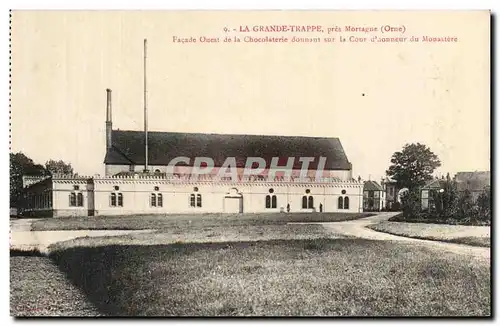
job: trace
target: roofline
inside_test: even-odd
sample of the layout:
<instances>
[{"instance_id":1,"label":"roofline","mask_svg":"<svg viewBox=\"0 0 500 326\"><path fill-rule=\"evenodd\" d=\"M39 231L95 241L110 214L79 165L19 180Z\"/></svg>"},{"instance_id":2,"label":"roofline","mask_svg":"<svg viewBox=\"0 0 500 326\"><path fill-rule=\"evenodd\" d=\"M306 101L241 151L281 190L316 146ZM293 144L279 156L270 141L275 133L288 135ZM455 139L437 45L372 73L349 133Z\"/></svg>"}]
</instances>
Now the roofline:
<instances>
[{"instance_id":1,"label":"roofline","mask_svg":"<svg viewBox=\"0 0 500 326\"><path fill-rule=\"evenodd\" d=\"M349 171L352 169L350 168L341 167L337 168L324 168L323 171ZM124 165L124 163L110 163L105 161L104 164L109 165ZM152 164L149 162L148 166L166 166L169 164ZM131 162L130 166L131 165L141 166L145 164L142 162L137 163ZM176 167L193 167L193 165L176 165ZM221 165L214 165L215 168L219 168L223 166ZM301 170L299 169L291 169L294 170ZM240 167L238 168L242 168L244 167ZM281 168L283 167L279 167L277 168Z\"/></svg>"},{"instance_id":2,"label":"roofline","mask_svg":"<svg viewBox=\"0 0 500 326\"><path fill-rule=\"evenodd\" d=\"M326 136L313 136L297 135L261 134L253 134L243 133L239 134L231 133L220 133L204 132L206 133L200 132L193 132L171 131L166 131L148 130L148 133L157 133L180 134L206 135L229 136L256 136L263 137L261 136L276 137L293 137L298 138L321 139L333 139L340 140L340 137ZM112 129L112 132L134 132L145 133L141 130L132 130ZM344 153L345 151L341 142L340 144Z\"/></svg>"}]
</instances>

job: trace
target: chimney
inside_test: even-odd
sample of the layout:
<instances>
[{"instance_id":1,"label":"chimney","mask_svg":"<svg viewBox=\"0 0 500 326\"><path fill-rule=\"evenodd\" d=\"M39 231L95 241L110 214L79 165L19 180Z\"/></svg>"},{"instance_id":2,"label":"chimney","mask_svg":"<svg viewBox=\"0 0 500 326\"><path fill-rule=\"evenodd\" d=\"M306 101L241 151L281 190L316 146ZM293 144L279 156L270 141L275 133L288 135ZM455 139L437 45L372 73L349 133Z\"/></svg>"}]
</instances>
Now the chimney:
<instances>
[{"instance_id":1,"label":"chimney","mask_svg":"<svg viewBox=\"0 0 500 326\"><path fill-rule=\"evenodd\" d=\"M106 119L106 149L110 149L112 145L112 115L111 94L111 89L106 89L107 95Z\"/></svg>"}]
</instances>

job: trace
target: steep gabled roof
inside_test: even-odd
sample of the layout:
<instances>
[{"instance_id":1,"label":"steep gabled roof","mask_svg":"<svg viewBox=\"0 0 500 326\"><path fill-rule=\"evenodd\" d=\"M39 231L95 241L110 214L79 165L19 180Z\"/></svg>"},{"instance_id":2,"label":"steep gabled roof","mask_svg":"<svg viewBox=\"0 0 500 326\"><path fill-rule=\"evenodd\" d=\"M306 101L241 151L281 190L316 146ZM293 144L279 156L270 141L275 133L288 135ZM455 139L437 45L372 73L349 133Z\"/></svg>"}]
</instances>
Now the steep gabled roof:
<instances>
[{"instance_id":1,"label":"steep gabled roof","mask_svg":"<svg viewBox=\"0 0 500 326\"><path fill-rule=\"evenodd\" d=\"M440 189L445 187L446 181L447 180L441 179L436 179L428 182L426 185L421 188L424 189Z\"/></svg>"},{"instance_id":2,"label":"steep gabled roof","mask_svg":"<svg viewBox=\"0 0 500 326\"><path fill-rule=\"evenodd\" d=\"M375 181L368 180L370 181L364 181L364 186L363 190L366 191L383 191L383 188Z\"/></svg>"},{"instance_id":3,"label":"steep gabled roof","mask_svg":"<svg viewBox=\"0 0 500 326\"><path fill-rule=\"evenodd\" d=\"M227 157L236 157L237 167L244 167L247 157L263 157L269 165L273 157L280 157L279 165L286 165L287 157L295 157L295 168L299 169L302 163L298 161L298 157L316 157L315 161L311 163L309 167L314 169L320 157L326 157L326 170L350 170L352 167L338 138L250 135L186 133L168 132L148 132L148 152L150 165L167 165L172 159L182 156L191 158L191 165L195 157L208 157L213 159L216 166L222 166ZM112 130L112 147L106 154L104 163L112 165L144 165L145 141L144 132L137 131Z\"/></svg>"}]
</instances>

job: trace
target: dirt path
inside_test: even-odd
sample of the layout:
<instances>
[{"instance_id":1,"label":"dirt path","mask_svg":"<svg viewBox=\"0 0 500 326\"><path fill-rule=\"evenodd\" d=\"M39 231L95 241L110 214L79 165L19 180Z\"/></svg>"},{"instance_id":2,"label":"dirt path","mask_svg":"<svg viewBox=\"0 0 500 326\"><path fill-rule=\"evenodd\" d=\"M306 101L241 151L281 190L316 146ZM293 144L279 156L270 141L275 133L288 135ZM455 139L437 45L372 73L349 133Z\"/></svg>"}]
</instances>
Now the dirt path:
<instances>
[{"instance_id":1,"label":"dirt path","mask_svg":"<svg viewBox=\"0 0 500 326\"><path fill-rule=\"evenodd\" d=\"M94 230L42 231L31 231L31 223L36 219L19 219L10 221L10 249L15 250L37 250L43 253L47 253L47 248L51 245L60 242L85 237L94 237L117 236L141 233L148 233L153 231L151 230Z\"/></svg>"},{"instance_id":2,"label":"dirt path","mask_svg":"<svg viewBox=\"0 0 500 326\"><path fill-rule=\"evenodd\" d=\"M417 245L421 245L443 251L461 254L472 255L480 259L490 260L490 248L470 246L466 245L449 243L436 241L411 238L389 234L372 230L366 227L367 225L374 224L382 221L386 221L397 213L388 212L390 213L383 213L370 217L351 221L324 223L320 223L327 229L337 234L342 234L348 236L352 236L360 238L376 240L393 241L409 242Z\"/></svg>"}]
</instances>

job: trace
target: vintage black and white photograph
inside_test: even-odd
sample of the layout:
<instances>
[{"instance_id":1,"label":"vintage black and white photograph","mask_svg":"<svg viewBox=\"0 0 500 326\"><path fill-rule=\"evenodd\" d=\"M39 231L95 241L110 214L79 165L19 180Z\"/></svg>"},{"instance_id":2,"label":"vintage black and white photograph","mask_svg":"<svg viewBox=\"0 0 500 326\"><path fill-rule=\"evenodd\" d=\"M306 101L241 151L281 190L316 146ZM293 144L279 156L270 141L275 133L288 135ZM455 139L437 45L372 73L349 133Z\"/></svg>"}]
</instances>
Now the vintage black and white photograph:
<instances>
[{"instance_id":1,"label":"vintage black and white photograph","mask_svg":"<svg viewBox=\"0 0 500 326\"><path fill-rule=\"evenodd\" d=\"M12 317L69 316L94 317L138 316L185 317L317 317L491 317L491 234L490 11L333 11L99 10L13 10L11 14L10 181L10 312Z\"/></svg>"}]
</instances>

